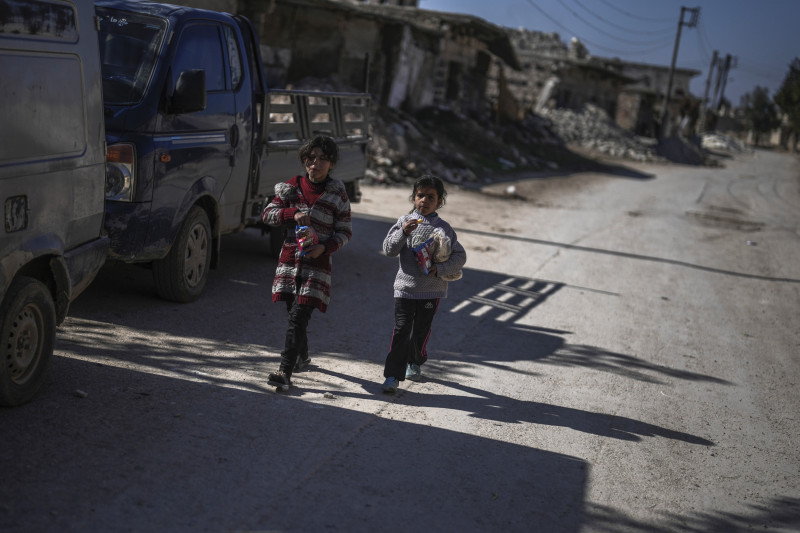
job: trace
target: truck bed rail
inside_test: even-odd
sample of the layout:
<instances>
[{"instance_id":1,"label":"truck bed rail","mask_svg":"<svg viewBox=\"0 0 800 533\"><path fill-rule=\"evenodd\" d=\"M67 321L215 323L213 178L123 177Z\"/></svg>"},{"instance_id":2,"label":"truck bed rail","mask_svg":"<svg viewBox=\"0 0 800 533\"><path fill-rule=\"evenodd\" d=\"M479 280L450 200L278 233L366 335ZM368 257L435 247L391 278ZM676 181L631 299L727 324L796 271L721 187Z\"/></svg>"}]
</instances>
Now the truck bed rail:
<instances>
[{"instance_id":1,"label":"truck bed rail","mask_svg":"<svg viewBox=\"0 0 800 533\"><path fill-rule=\"evenodd\" d=\"M264 137L269 148L288 145L299 145L315 135L329 135L339 143L365 143L369 137L369 125L370 95L366 93L331 93L312 91L288 90L272 90L267 93L263 114Z\"/></svg>"}]
</instances>

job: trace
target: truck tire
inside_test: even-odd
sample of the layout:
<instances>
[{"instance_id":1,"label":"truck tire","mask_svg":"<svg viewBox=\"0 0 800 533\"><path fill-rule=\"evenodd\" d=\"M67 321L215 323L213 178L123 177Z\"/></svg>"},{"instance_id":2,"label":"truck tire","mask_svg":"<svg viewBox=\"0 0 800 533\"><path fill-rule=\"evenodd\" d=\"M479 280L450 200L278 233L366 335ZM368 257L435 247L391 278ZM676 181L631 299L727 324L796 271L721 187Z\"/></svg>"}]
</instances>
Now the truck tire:
<instances>
[{"instance_id":1,"label":"truck tire","mask_svg":"<svg viewBox=\"0 0 800 533\"><path fill-rule=\"evenodd\" d=\"M355 181L345 182L346 193L350 202L353 203L360 203L362 194L360 188L358 181L354 180Z\"/></svg>"},{"instance_id":2,"label":"truck tire","mask_svg":"<svg viewBox=\"0 0 800 533\"><path fill-rule=\"evenodd\" d=\"M207 214L202 208L195 206L190 210L170 251L165 258L153 262L153 273L157 294L167 300L183 303L195 301L202 293L207 282L210 265L212 240L210 224Z\"/></svg>"},{"instance_id":3,"label":"truck tire","mask_svg":"<svg viewBox=\"0 0 800 533\"><path fill-rule=\"evenodd\" d=\"M22 404L33 398L42 387L53 353L56 330L56 314L52 294L42 282L34 278L20 277L12 283L0 307L0 398L0 405L13 406Z\"/></svg>"}]
</instances>

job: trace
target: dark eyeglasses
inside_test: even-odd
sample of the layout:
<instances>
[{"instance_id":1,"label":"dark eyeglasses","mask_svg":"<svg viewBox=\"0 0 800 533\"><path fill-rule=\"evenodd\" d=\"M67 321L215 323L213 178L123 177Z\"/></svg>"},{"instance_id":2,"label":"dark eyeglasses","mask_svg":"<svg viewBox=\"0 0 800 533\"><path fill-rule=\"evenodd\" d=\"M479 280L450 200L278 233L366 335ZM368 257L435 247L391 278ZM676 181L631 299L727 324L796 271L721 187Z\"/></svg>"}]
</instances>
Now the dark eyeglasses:
<instances>
[{"instance_id":1,"label":"dark eyeglasses","mask_svg":"<svg viewBox=\"0 0 800 533\"><path fill-rule=\"evenodd\" d=\"M323 162L329 162L330 160L327 156L323 155L319 155L321 156L313 157L306 157L305 160L305 164L306 166L310 166L318 162L322 163Z\"/></svg>"}]
</instances>

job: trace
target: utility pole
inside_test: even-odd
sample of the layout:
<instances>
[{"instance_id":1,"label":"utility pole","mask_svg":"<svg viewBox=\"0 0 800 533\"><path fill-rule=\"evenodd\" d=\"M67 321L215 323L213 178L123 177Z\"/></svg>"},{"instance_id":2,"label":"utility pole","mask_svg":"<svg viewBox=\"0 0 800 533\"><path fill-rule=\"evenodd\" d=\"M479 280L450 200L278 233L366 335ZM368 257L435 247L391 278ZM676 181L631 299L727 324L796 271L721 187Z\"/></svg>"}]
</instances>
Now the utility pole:
<instances>
[{"instance_id":1,"label":"utility pole","mask_svg":"<svg viewBox=\"0 0 800 533\"><path fill-rule=\"evenodd\" d=\"M703 98L701 102L700 115L698 123L697 132L699 135L705 132L706 111L708 100L708 96L711 80L718 56L718 51L714 50L710 65Z\"/></svg>"},{"instance_id":2,"label":"utility pole","mask_svg":"<svg viewBox=\"0 0 800 533\"><path fill-rule=\"evenodd\" d=\"M681 34L682 26L686 25L691 28L696 26L699 17L700 7L692 8L687 8L682 6L678 25L676 37L668 79L667 89L664 98L661 120L660 131L662 139L666 137L668 132L668 123L667 125L669 101L672 88L675 67ZM688 11L692 16L688 22L684 22L684 13Z\"/></svg>"},{"instance_id":3,"label":"utility pole","mask_svg":"<svg viewBox=\"0 0 800 533\"><path fill-rule=\"evenodd\" d=\"M721 111L722 104L724 97L724 92L727 82L728 74L732 66L735 68L736 58L732 58L729 53L726 57L722 77L723 75L722 82L719 100L717 104L717 112ZM732 60L734 64L732 65Z\"/></svg>"},{"instance_id":4,"label":"utility pole","mask_svg":"<svg viewBox=\"0 0 800 533\"><path fill-rule=\"evenodd\" d=\"M715 87L712 99L710 103L710 108L716 111L717 103L717 99L722 79L724 64L723 60L717 60L717 76L716 80Z\"/></svg>"}]
</instances>

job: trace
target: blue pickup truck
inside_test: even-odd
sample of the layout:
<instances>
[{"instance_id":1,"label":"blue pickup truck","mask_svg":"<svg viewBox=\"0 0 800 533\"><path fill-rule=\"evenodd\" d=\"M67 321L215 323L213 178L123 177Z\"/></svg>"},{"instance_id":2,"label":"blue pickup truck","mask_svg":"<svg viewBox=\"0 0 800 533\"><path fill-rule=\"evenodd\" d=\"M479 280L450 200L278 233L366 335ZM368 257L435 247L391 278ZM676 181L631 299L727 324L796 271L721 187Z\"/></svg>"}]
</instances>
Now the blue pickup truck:
<instances>
[{"instance_id":1,"label":"blue pickup truck","mask_svg":"<svg viewBox=\"0 0 800 533\"><path fill-rule=\"evenodd\" d=\"M302 172L296 156L298 147L314 134L328 134L336 140L341 153L335 176L346 183L351 201L359 201L358 182L366 168L370 97L363 93L335 93L268 89L265 82L258 39L252 23L245 17L181 6L126 0L100 0L95 3L98 18L107 147L107 173L105 227L111 241L109 259L151 265L157 294L170 301L189 302L201 296L210 272L220 261L222 235L261 225L260 213L273 196L275 184ZM275 229L262 228L271 232L271 250L276 251L282 239Z\"/></svg>"}]
</instances>

